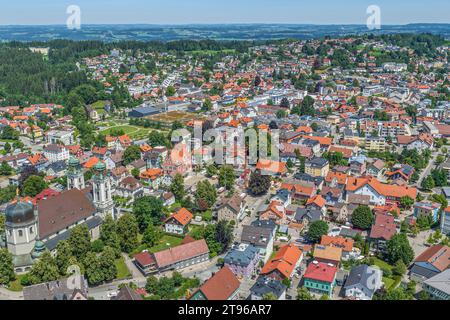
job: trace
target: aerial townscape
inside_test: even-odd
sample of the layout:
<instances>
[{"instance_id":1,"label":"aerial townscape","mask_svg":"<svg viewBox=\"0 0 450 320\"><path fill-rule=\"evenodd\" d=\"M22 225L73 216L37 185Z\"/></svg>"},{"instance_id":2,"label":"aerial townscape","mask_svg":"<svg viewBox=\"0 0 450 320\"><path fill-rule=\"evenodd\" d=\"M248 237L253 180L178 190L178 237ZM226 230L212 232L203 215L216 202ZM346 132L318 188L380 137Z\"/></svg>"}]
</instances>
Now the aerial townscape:
<instances>
[{"instance_id":1,"label":"aerial townscape","mask_svg":"<svg viewBox=\"0 0 450 320\"><path fill-rule=\"evenodd\" d=\"M312 39L131 41L64 40L1 42L0 50L0 300L440 300L450 300L450 43L443 35L427 33L372 34L318 36Z\"/></svg>"}]
</instances>

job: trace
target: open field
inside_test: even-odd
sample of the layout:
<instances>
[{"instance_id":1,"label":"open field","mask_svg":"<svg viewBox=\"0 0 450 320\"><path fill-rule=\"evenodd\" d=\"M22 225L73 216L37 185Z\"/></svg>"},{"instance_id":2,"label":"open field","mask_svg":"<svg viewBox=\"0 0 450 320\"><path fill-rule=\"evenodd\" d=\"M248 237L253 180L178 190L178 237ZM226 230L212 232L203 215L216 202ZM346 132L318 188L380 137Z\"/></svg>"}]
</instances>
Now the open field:
<instances>
[{"instance_id":1,"label":"open field","mask_svg":"<svg viewBox=\"0 0 450 320\"><path fill-rule=\"evenodd\" d=\"M149 116L148 119L152 121L159 122L167 124L170 124L176 121L185 122L196 119L201 119L204 117L195 114L178 111L170 111L170 112L158 114L157 115Z\"/></svg>"}]
</instances>

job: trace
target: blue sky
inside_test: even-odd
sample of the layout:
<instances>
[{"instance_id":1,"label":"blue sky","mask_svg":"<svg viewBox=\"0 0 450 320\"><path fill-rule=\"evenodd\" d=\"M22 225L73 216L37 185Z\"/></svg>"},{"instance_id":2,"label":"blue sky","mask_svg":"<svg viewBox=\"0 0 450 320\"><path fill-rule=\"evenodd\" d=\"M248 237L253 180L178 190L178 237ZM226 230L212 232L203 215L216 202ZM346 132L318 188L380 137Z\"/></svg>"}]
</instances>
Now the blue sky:
<instances>
[{"instance_id":1,"label":"blue sky","mask_svg":"<svg viewBox=\"0 0 450 320\"><path fill-rule=\"evenodd\" d=\"M450 23L450 0L290 0L136 0L0 0L0 24L65 24L67 18L66 9L69 5L78 5L82 11L81 22L87 24L100 24L104 23L121 24L139 23L158 24L217 23L275 23L350 24L365 24L367 19L366 8L373 4L380 6L381 12L382 24L402 24L420 22Z\"/></svg>"}]
</instances>

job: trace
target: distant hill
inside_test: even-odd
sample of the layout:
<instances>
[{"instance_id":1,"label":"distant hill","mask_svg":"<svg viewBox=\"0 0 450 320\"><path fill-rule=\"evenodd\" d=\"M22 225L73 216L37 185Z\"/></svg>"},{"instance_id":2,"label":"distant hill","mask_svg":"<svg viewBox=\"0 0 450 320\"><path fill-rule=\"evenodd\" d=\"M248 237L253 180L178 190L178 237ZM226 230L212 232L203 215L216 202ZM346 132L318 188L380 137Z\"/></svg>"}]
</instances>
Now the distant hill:
<instances>
[{"instance_id":1,"label":"distant hill","mask_svg":"<svg viewBox=\"0 0 450 320\"><path fill-rule=\"evenodd\" d=\"M0 41L46 41L56 39L85 40L98 40L110 42L124 40L150 41L155 40L159 41L212 39L213 40L270 40L291 38L292 39L311 39L326 36L336 37L353 34L362 34L370 32L376 34L409 33L429 33L441 35L448 39L450 38L450 24L424 24L390 25L382 26L381 30L369 31L365 25L303 25L281 24L229 24L227 25L82 25L81 30L68 30L65 25L29 26L0 26Z\"/></svg>"}]
</instances>

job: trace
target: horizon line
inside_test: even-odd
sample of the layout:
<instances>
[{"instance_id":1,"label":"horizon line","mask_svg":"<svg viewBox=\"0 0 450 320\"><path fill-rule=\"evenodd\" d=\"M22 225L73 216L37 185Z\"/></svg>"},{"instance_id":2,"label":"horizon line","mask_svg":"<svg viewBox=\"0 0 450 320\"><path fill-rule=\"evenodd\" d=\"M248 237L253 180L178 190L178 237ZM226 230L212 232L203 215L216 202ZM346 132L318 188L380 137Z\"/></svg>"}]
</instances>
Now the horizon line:
<instances>
[{"instance_id":1,"label":"horizon line","mask_svg":"<svg viewBox=\"0 0 450 320\"><path fill-rule=\"evenodd\" d=\"M80 25L91 26L138 26L136 25L145 26L194 26L201 25L199 26L220 25L231 25L279 25L314 26L366 26L366 24L360 23L301 23L279 22L247 22L213 23L203 23L198 23L83 23ZM381 29L384 26L397 26L420 25L450 25L450 22L410 22L408 23L385 23L381 25ZM0 26L7 27L30 27L37 26L41 27L50 26L67 26L63 23L47 24L4 24L0 23Z\"/></svg>"}]
</instances>

